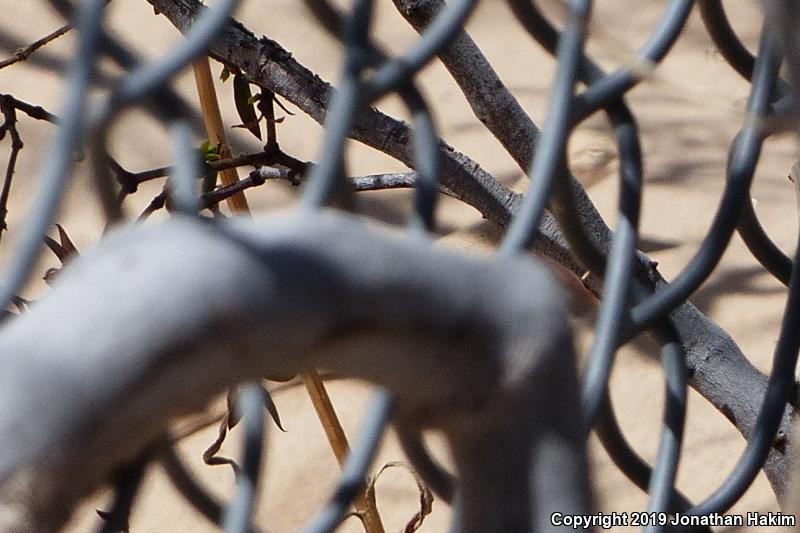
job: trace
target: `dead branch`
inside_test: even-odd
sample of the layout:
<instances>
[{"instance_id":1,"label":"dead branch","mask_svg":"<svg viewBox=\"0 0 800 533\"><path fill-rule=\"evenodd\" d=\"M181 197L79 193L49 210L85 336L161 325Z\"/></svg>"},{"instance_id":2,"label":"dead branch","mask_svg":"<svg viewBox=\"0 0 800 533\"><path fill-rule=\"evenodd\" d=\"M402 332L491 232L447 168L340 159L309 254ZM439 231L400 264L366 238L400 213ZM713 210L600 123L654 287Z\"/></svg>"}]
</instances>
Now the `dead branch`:
<instances>
[{"instance_id":1,"label":"dead branch","mask_svg":"<svg viewBox=\"0 0 800 533\"><path fill-rule=\"evenodd\" d=\"M749 361L729 335L690 303L685 303L673 312L672 316L687 349L689 366L692 372L691 385L726 416L746 438L754 426L766 386L766 378ZM295 60L291 54L274 41L265 37L259 38L238 22L232 21L210 47L213 56L244 73L252 82L285 98L321 123L327 109L331 86ZM455 44L480 57L474 62L456 65L443 54L443 60L459 83L478 87L475 91L465 91L471 105L522 166L535 149L536 127L524 113L498 114L502 103L508 103L513 96L504 93L502 85L495 100L482 93L499 80L475 45L464 32ZM519 197L486 172L475 162L442 142L444 162L441 180L443 185L494 223L505 227L519 204ZM394 157L411 168L410 130L407 125L374 109L368 109L356 123L351 137ZM553 216L545 215L533 247L579 277L586 272L572 256ZM180 30L185 31L203 8L197 0L147 0ZM611 232L578 184L572 186L582 200L580 217L600 249L608 249ZM779 497L784 493L789 470L785 452L774 448L765 466L765 472ZM647 287L653 292L666 283L656 269L653 261L640 252L640 271L645 274ZM502 129L498 121L508 121L531 137L527 142L515 135L512 126ZM599 294L602 281L596 276L590 276L584 281L595 294ZM787 407L782 426L782 434L789 434L791 407Z\"/></svg>"},{"instance_id":2,"label":"dead branch","mask_svg":"<svg viewBox=\"0 0 800 533\"><path fill-rule=\"evenodd\" d=\"M122 229L67 266L50 293L27 313L0 327L0 393L4 407L0 414L0 529L7 531L52 531L62 524L77 501L108 478L114 468L134 458L163 433L172 417L198 410L228 386L269 374L294 374L319 366L346 375L371 381L390 389L397 399L396 421L409 428L439 427L451 443L458 473L457 510L463 532L547 530L551 512L584 513L588 508L584 443L577 421L579 414L575 360L563 295L548 269L529 258L479 259L378 230L346 215L300 213L276 215L255 224L243 220L214 225L177 217L165 224Z\"/></svg>"},{"instance_id":3,"label":"dead branch","mask_svg":"<svg viewBox=\"0 0 800 533\"><path fill-rule=\"evenodd\" d=\"M19 49L10 57L4 60L0 61L0 70L18 62L24 61L34 52L70 31L73 27L70 23L59 28L47 35L35 41L26 47Z\"/></svg>"}]
</instances>

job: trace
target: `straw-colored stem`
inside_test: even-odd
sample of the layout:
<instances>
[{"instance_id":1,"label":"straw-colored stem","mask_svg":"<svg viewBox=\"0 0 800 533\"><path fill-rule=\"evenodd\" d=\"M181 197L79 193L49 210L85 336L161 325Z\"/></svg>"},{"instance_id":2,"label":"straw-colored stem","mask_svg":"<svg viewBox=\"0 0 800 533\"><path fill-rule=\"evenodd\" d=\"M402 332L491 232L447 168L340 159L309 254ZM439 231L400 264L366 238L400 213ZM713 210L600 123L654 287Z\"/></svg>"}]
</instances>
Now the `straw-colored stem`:
<instances>
[{"instance_id":1,"label":"straw-colored stem","mask_svg":"<svg viewBox=\"0 0 800 533\"><path fill-rule=\"evenodd\" d=\"M213 144L220 144L220 156L225 159L232 156L227 140L214 85L208 58L204 56L192 63L202 111L209 141ZM249 214L249 207L244 194L240 192L227 199L227 203L232 212L239 214ZM238 174L236 168L229 168L219 171L220 181L225 187L238 182Z\"/></svg>"},{"instance_id":2,"label":"straw-colored stem","mask_svg":"<svg viewBox=\"0 0 800 533\"><path fill-rule=\"evenodd\" d=\"M300 375L310 397L340 467L344 465L349 452L349 447L346 436L336 414L321 377L315 372L305 375ZM366 533L384 533L384 528L379 515L373 493L367 494L366 490L359 493L353 502L354 506L362 521Z\"/></svg>"},{"instance_id":3,"label":"straw-colored stem","mask_svg":"<svg viewBox=\"0 0 800 533\"><path fill-rule=\"evenodd\" d=\"M211 143L220 144L220 154L224 159L232 156L227 140L208 58L204 56L194 62L193 66L196 83L208 137ZM334 454L340 466L344 463L349 452L349 447L347 439L323 382L319 375L314 371L301 377L323 427ZM366 490L358 495L354 502L354 507L361 517L366 533L385 533L376 505L374 496L368 496ZM238 214L251 214L243 191L235 194L226 200L232 212ZM225 187L240 181L235 167L219 171L220 180Z\"/></svg>"}]
</instances>

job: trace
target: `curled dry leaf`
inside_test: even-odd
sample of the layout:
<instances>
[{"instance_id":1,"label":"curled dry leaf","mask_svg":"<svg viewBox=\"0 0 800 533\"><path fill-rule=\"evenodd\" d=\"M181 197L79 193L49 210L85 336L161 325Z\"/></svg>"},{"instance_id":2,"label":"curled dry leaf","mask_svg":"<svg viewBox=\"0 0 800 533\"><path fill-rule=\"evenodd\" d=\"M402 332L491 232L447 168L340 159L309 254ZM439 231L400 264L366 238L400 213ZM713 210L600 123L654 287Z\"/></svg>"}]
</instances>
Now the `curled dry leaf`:
<instances>
[{"instance_id":1,"label":"curled dry leaf","mask_svg":"<svg viewBox=\"0 0 800 533\"><path fill-rule=\"evenodd\" d=\"M205 464L210 465L230 465L236 475L241 469L234 460L223 456L217 455L221 448L227 436L228 432L236 426L241 419L241 417L236 408L236 401L238 388L230 388L226 397L227 407L227 412L220 421L217 437L203 453L202 457ZM286 432L283 426L276 406L268 390L262 386L265 399L265 407L273 421L281 431Z\"/></svg>"},{"instance_id":2,"label":"curled dry leaf","mask_svg":"<svg viewBox=\"0 0 800 533\"><path fill-rule=\"evenodd\" d=\"M230 465L234 472L237 476L240 468L234 460L226 457L217 455L223 444L227 435L229 426L229 419L230 409L229 413L224 416L220 422L217 438L212 443L203 453L202 457L205 464L214 466L219 465Z\"/></svg>"},{"instance_id":3,"label":"curled dry leaf","mask_svg":"<svg viewBox=\"0 0 800 533\"><path fill-rule=\"evenodd\" d=\"M427 488L423 480L409 463L402 461L394 461L384 464L376 474L368 480L367 487L367 497L375 499L375 484L383 472L390 468L397 467L401 468L409 472L413 477L417 485L419 496L419 510L411 517L402 530L402 533L412 533L418 530L424 522L425 517L432 512L433 496L432 492Z\"/></svg>"}]
</instances>

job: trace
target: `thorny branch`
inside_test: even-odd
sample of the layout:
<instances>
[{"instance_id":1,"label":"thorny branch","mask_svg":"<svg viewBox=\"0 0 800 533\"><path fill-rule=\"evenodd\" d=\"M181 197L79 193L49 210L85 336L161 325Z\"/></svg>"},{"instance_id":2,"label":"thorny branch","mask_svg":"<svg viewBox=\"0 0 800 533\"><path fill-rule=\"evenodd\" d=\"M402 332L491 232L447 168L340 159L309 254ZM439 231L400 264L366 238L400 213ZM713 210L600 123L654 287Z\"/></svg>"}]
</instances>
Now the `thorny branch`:
<instances>
[{"instance_id":1,"label":"thorny branch","mask_svg":"<svg viewBox=\"0 0 800 533\"><path fill-rule=\"evenodd\" d=\"M236 192L261 185L270 180L281 180L296 186L302 183L304 174L289 170L267 166L262 166L252 171L247 177L236 184L226 187L220 187L202 196L203 206L207 207L220 202ZM413 171L347 177L347 182L352 190L356 192L364 192L397 189L409 189L415 187L415 175ZM459 199L457 195L445 187L440 185L440 193Z\"/></svg>"},{"instance_id":2,"label":"thorny branch","mask_svg":"<svg viewBox=\"0 0 800 533\"><path fill-rule=\"evenodd\" d=\"M689 366L692 372L691 385L722 412L746 438L754 426L766 385L766 378L748 360L728 334L691 304L687 302L674 311L672 316L687 350ZM275 41L265 37L258 38L240 23L232 21L212 44L210 52L225 64L244 73L252 82L281 96L321 123L326 113L332 87L300 63ZM441 58L459 83L476 89L463 89L475 111L524 168L535 147L538 129L523 112L499 115L501 103L513 100L501 84L496 101L484 95L487 86L494 92L499 80L473 42L463 31L453 46L469 51L475 60L456 64L444 53ZM516 211L520 198L481 168L477 163L442 142L444 161L441 181L444 186L495 224L505 226ZM356 122L351 137L381 151L412 167L409 126L372 108L365 111ZM578 277L586 272L574 259L557 224L551 216L545 215L533 246L535 250L551 258ZM180 30L185 32L203 8L197 0L147 0ZM580 215L600 249L608 250L611 232L578 183L573 181L573 188L581 202ZM788 480L788 455L773 449L764 469L776 493L782 496ZM646 254L639 253L639 269L644 275L647 288L654 292L666 283ZM583 281L595 295L599 294L602 283L598 276L590 275ZM789 434L791 408L787 408L782 425L783 434ZM507 121L509 128L501 128L498 120ZM520 138L512 134L516 131L528 132ZM440 3L421 2L429 7ZM486 86L487 79L497 82Z\"/></svg>"},{"instance_id":3,"label":"thorny branch","mask_svg":"<svg viewBox=\"0 0 800 533\"><path fill-rule=\"evenodd\" d=\"M248 177L228 186L220 186L213 190L201 195L201 207L207 209L216 205L239 192L262 185L268 181L285 181L294 186L298 186L303 182L304 174L295 171L267 166L262 166L249 173ZM415 175L414 171L347 177L347 183L354 192L364 192L397 189L410 189L415 187ZM165 190L154 197L139 217L140 220L147 219L150 215L166 206L168 194ZM439 192L460 200L457 195L445 187L440 185Z\"/></svg>"},{"instance_id":4,"label":"thorny branch","mask_svg":"<svg viewBox=\"0 0 800 533\"><path fill-rule=\"evenodd\" d=\"M279 149L277 145L272 145L260 152L239 155L234 157L204 163L209 171L215 171L246 166L279 165L290 170L280 170L263 167L264 180L259 180L259 172L251 173L252 179L226 187L221 187L205 195L203 199L203 207L210 207L240 191L263 184L265 179L283 179L299 185L299 176L306 172L308 163L297 159ZM0 94L0 110L5 118L5 123L0 126L0 141L7 130L12 138L12 149L3 190L0 194L0 205L5 208L7 201L7 194L16 160L16 155L22 147L22 142L15 127L16 121L15 109L21 111L33 119L42 120L58 125L58 117L42 107L22 101L9 94ZM141 183L168 176L173 169L168 166L155 168L137 172L128 171L112 158L110 164L122 189L122 196L135 192ZM158 195L151 205L151 210L163 208L167 195ZM383 188L375 179L372 186L365 184L356 190L375 190ZM400 187L397 177L389 181L399 184L395 185L387 183L388 188ZM413 187L413 183L409 182L403 187ZM4 222L0 230L6 229ZM13 120L9 121L9 116L14 116ZM275 176L272 169L279 173ZM5 220L3 215L0 220Z\"/></svg>"},{"instance_id":5,"label":"thorny branch","mask_svg":"<svg viewBox=\"0 0 800 533\"><path fill-rule=\"evenodd\" d=\"M8 135L11 141L11 148L0 196L0 237L7 228L8 201L14 172L16 167L18 156L24 145L17 128L17 109L35 120L43 120L54 124L58 123L56 117L41 107L30 104L20 100L9 94L0 94L0 112L5 120L0 126L0 142Z\"/></svg>"},{"instance_id":6,"label":"thorny branch","mask_svg":"<svg viewBox=\"0 0 800 533\"><path fill-rule=\"evenodd\" d=\"M40 106L34 105L20 100L9 94L0 94L0 96L7 104L24 113L33 119L46 121L52 124L58 124L58 120L56 116Z\"/></svg>"},{"instance_id":7,"label":"thorny branch","mask_svg":"<svg viewBox=\"0 0 800 533\"><path fill-rule=\"evenodd\" d=\"M694 386L723 412L746 437L751 431L764 386L764 377L752 367L729 336L689 304L685 304L672 315L687 346ZM501 142L523 170L537 149L539 130L499 79L466 32L462 32L452 47L439 55L461 88L477 116ZM236 68L263 89L263 94L281 94L320 122L327 111L330 86L295 61L277 44L265 38L258 40L242 26L234 22L213 48L214 54L231 68ZM440 191L457 197L476 208L492 222L504 227L515 212L520 199L468 158L441 142L445 165ZM274 141L274 116L268 119L269 140L264 153L218 161L220 170L246 164L279 164L290 170L260 166L243 182L205 192L202 206L209 207L246 189L263 184L267 179L281 179L297 185L308 165L281 153ZM411 152L408 126L371 108L356 123L352 137L391 155L410 166ZM11 180L22 143L16 128L16 111L20 110L33 117L56 122L54 115L8 96L0 105L5 121L0 128L0 140L8 132L13 143L0 200L3 228ZM540 252L557 260L562 266L576 274L585 273L571 256L558 229L551 218L546 217L534 247ZM581 220L602 249L608 249L611 232L577 181L570 176ZM351 185L357 190L414 186L413 172L350 178ZM443 4L440 0L413 2L394 0L397 6L417 30L424 27ZM176 0L168 6L158 8L183 30L201 8L197 0ZM168 173L169 167L132 174L113 161L112 165L123 188L122 199L140 183ZM778 495L782 495L788 470L782 447L777 445L765 469ZM639 254L639 276L653 292L665 283L648 257ZM582 276L588 288L596 295L600 292L602 281L598 276ZM56 37L46 36L37 47L18 51L21 59ZM155 210L167 202L165 191L156 198L148 209ZM267 161L270 151L283 156L285 161ZM474 522L466 529L481 530ZM155 6L162 4L162 0L148 0ZM784 417L784 435L786 431L787 413Z\"/></svg>"},{"instance_id":8,"label":"thorny branch","mask_svg":"<svg viewBox=\"0 0 800 533\"><path fill-rule=\"evenodd\" d=\"M205 164L208 170L214 171L245 166L280 165L289 169L296 174L305 173L308 163L297 159L277 149L269 148L263 151L249 154L244 154L229 158L206 162ZM134 192L139 185L147 181L168 176L172 170L171 166L166 166L138 172L131 172L120 168L115 170L119 181L126 193Z\"/></svg>"},{"instance_id":9,"label":"thorny branch","mask_svg":"<svg viewBox=\"0 0 800 533\"><path fill-rule=\"evenodd\" d=\"M8 200L10 193L11 185L19 153L22 149L24 145L16 126L17 122L16 108L13 99L5 95L0 95L0 111L4 118L4 123L0 125L0 142L8 135L11 141L11 149L0 196L0 237L7 228L6 220Z\"/></svg>"}]
</instances>

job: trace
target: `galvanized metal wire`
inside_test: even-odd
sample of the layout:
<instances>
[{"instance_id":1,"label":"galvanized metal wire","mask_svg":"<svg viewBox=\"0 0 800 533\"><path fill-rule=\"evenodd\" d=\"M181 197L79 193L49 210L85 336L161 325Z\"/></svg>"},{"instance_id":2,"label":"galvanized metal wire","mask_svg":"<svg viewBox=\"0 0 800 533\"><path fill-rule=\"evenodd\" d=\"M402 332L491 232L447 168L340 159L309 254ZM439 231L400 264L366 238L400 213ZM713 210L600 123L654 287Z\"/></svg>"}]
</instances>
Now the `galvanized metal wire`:
<instances>
[{"instance_id":1,"label":"galvanized metal wire","mask_svg":"<svg viewBox=\"0 0 800 533\"><path fill-rule=\"evenodd\" d=\"M530 0L509 0L513 12L530 35L558 60L545 126L529 171L531 186L499 249L500 254L521 254L531 246L546 208L556 217L579 263L606 280L596 331L583 383L584 422L587 432L594 429L621 470L650 495L647 511L702 515L725 512L740 499L766 461L792 389L800 342L800 277L797 257L792 260L780 251L759 223L750 201L750 188L764 141L775 131L766 125L792 110L794 94L789 84L777 78L786 48L767 18L756 57L745 48L729 23L721 0L702 0L697 3L708 32L731 67L752 83L745 122L732 144L725 187L715 217L694 257L671 283L652 294L641 282L636 253L644 172L637 121L624 97L641 79L641 70L628 67L606 74L583 50L592 10L592 0L570 0L562 30L558 30ZM717 490L696 505L674 489L685 422L687 387L686 354L669 315L710 277L735 232L739 232L757 260L790 289L765 398L756 425L736 468ZM200 172L191 145L194 114L168 87L175 73L206 50L239 2L222 0L196 21L183 42L158 62L144 63L102 29L106 0L86 0L76 7L65 1L52 2L63 14L70 16L78 34L78 47L68 75L60 127L40 173L40 191L11 265L1 274L0 299L8 304L28 279L40 249L40 238L51 223L71 172L72 158L82 139L91 139L100 194L111 220L119 215L104 146L107 130L122 110L139 104L154 112L172 132L175 160L169 192L178 211L193 217L200 209L196 179ZM371 41L373 1L355 0L345 14L325 0L305 0L323 28L340 37L346 52L325 124L326 137L303 194L302 209L317 209L330 203L337 190L347 191L345 144L359 113L388 92L398 92L413 118L416 200L408 223L414 235L424 235L434 229L441 158L435 123L414 76L453 40L476 5L476 0L451 0L408 52L394 59ZM616 351L638 333L650 329L661 344L666 387L662 433L655 464L651 467L638 456L619 429L607 391ZM600 110L607 114L615 130L620 161L618 219L610 249L602 250L583 226L575 207L566 145L576 125ZM247 388L240 399L246 426L245 461L238 477L236 494L226 511L193 482L171 452L166 453L167 470L193 505L229 531L250 531L264 431L261 420L261 386ZM331 531L342 519L363 481L393 408L389 393L380 392L371 404L362 437L353 450L335 495L306 531ZM680 37L694 3L690 0L672 0L636 57L639 63L655 69ZM91 114L87 102L97 61L108 55L129 71ZM453 478L429 457L418 435L401 434L404 448L426 467L421 473L445 499L453 495ZM142 476L136 469L117 490L120 505L128 505ZM650 523L646 531L662 531L664 526ZM779 2L774 9L789 9ZM579 81L587 88L578 93Z\"/></svg>"}]
</instances>

